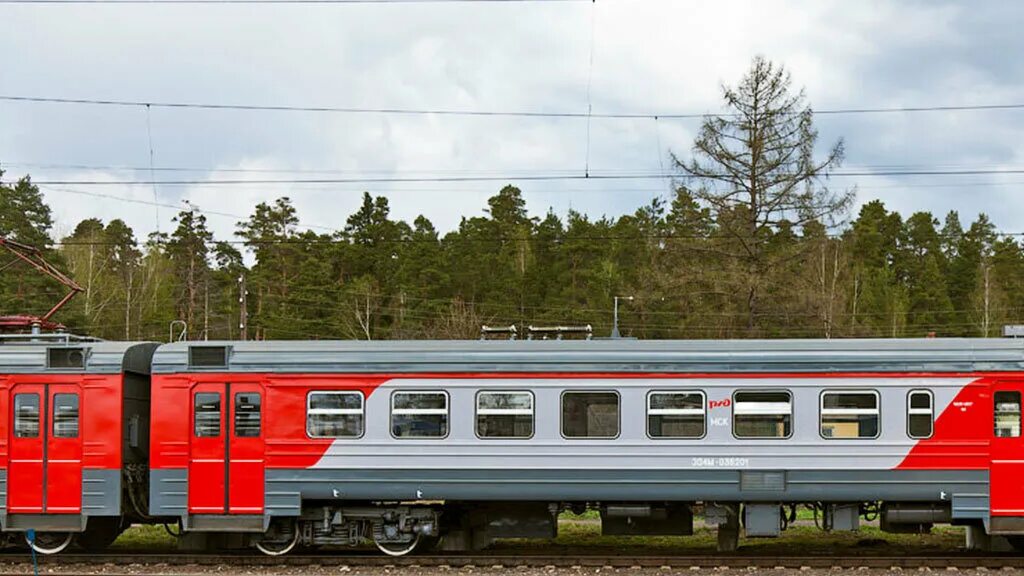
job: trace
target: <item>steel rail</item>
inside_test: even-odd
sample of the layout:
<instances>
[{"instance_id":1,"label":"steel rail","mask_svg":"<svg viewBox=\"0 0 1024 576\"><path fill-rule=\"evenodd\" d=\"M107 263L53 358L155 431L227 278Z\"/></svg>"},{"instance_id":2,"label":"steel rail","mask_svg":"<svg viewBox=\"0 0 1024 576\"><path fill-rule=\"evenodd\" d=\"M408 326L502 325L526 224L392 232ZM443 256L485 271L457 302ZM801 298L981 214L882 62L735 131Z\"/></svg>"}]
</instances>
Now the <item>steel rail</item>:
<instances>
[{"instance_id":1,"label":"steel rail","mask_svg":"<svg viewBox=\"0 0 1024 576\"><path fill-rule=\"evenodd\" d=\"M523 554L465 555L461 554L393 557L382 556L375 553L359 554L309 554L272 557L249 554L184 554L168 553L160 554L127 552L120 554L64 554L40 558L40 567L48 569L72 568L76 565L132 566L133 571L145 567L160 568L188 566L204 567L219 566L260 568L294 566L327 567L426 568L431 567L466 568L640 568L745 568L752 567L794 569L851 568L931 568L985 569L1024 568L1024 555L963 552L955 555L929 555L922 553L898 556L842 555L753 555L712 553L692 555L627 555L587 554L545 555ZM0 554L0 568L14 564L31 564L30 555L22 553Z\"/></svg>"}]
</instances>

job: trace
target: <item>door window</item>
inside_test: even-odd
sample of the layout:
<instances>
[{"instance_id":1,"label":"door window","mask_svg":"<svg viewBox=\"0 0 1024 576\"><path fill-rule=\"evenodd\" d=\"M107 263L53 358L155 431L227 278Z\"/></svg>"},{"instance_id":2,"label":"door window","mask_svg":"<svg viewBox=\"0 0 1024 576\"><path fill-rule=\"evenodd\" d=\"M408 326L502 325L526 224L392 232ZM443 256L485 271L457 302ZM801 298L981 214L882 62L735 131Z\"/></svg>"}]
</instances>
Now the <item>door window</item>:
<instances>
[{"instance_id":1,"label":"door window","mask_svg":"<svg viewBox=\"0 0 1024 576\"><path fill-rule=\"evenodd\" d=\"M40 430L40 398L38 394L34 393L15 394L14 401L15 425L15 437L20 438L35 438L39 436Z\"/></svg>"},{"instance_id":2,"label":"door window","mask_svg":"<svg viewBox=\"0 0 1024 576\"><path fill-rule=\"evenodd\" d=\"M199 438L206 437L219 437L221 433L221 395L218 393L195 393L194 412L195 436Z\"/></svg>"},{"instance_id":3,"label":"door window","mask_svg":"<svg viewBox=\"0 0 1024 576\"><path fill-rule=\"evenodd\" d=\"M261 398L259 394L255 392L240 392L235 394L234 413L234 435L241 438L246 437L252 438L260 436L261 428Z\"/></svg>"},{"instance_id":4,"label":"door window","mask_svg":"<svg viewBox=\"0 0 1024 576\"><path fill-rule=\"evenodd\" d=\"M994 394L994 433L996 437L1019 437L1021 433L1021 393L1014 391L1001 391Z\"/></svg>"},{"instance_id":5,"label":"door window","mask_svg":"<svg viewBox=\"0 0 1024 576\"><path fill-rule=\"evenodd\" d=\"M54 395L53 406L52 435L56 438L77 438L79 435L79 398L78 394L72 393L58 393Z\"/></svg>"}]
</instances>

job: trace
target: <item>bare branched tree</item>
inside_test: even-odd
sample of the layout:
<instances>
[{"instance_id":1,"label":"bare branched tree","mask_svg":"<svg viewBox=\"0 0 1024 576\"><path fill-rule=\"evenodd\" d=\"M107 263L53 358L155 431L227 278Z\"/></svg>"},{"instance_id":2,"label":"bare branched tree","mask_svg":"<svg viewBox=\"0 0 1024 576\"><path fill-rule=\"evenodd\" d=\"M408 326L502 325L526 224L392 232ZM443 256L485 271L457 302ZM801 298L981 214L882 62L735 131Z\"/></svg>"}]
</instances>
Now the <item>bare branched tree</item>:
<instances>
[{"instance_id":1,"label":"bare branched tree","mask_svg":"<svg viewBox=\"0 0 1024 576\"><path fill-rule=\"evenodd\" d=\"M725 114L706 118L694 144L691 158L685 161L673 155L676 168L682 173L682 185L697 201L711 210L718 227L721 255L736 261L743 276L749 330L754 330L757 319L759 293L762 280L772 269L776 256L791 259L792 255L773 255L767 246L780 226L798 228L813 221L833 226L847 215L853 199L852 191L833 192L825 184L829 172L841 164L844 154L843 140L837 141L820 160L814 157L818 134L813 125L813 114L803 90L793 93L791 77L785 68L756 56L749 71L735 88L723 86L723 98L728 109Z\"/></svg>"}]
</instances>

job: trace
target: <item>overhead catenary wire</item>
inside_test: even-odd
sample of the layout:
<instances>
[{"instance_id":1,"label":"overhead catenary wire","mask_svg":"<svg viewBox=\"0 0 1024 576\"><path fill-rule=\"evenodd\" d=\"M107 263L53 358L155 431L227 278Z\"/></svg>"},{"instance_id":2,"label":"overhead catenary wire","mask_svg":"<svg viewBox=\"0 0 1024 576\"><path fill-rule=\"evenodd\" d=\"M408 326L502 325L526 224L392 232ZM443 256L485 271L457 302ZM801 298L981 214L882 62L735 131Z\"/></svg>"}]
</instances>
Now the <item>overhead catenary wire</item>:
<instances>
[{"instance_id":1,"label":"overhead catenary wire","mask_svg":"<svg viewBox=\"0 0 1024 576\"><path fill-rule=\"evenodd\" d=\"M492 3L532 3L537 4L552 3L590 2L594 0L0 0L0 4L300 4L360 4L365 5L382 4L438 4L453 3L457 4Z\"/></svg>"},{"instance_id":2,"label":"overhead catenary wire","mask_svg":"<svg viewBox=\"0 0 1024 576\"><path fill-rule=\"evenodd\" d=\"M132 107L143 107L247 111L370 114L504 117L571 118L584 120L595 119L642 119L653 120L718 118L732 115L727 113L701 112L591 112L524 110L488 110L424 108L370 107L263 104L220 103L53 97L14 95L0 95L0 101ZM1024 103L994 103L986 104L832 108L814 110L814 115L846 115L986 111L1024 110ZM57 2L62 0L35 0ZM137 0L143 2L158 0Z\"/></svg>"},{"instance_id":3,"label":"overhead catenary wire","mask_svg":"<svg viewBox=\"0 0 1024 576\"><path fill-rule=\"evenodd\" d=\"M684 179L688 177L684 174L669 175L658 173L603 173L597 174L530 174L494 176L387 177L310 178L274 179L199 179L151 180L38 180L33 182L38 185L112 186L148 186L154 184L165 186L215 186L303 184L347 184L434 183L538 181L607 180L643 180ZM953 170L921 170L835 171L818 175L822 178L939 176L994 175L1024 175L1024 169L957 169ZM701 178L731 178L732 174L718 174L702 175Z\"/></svg>"}]
</instances>

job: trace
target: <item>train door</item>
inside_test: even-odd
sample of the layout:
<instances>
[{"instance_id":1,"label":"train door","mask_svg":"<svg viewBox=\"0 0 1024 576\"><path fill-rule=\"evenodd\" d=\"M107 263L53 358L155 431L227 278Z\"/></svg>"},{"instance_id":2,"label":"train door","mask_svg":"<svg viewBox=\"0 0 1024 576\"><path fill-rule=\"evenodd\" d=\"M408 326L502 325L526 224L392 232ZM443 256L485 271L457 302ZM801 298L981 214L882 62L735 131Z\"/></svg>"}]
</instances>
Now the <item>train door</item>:
<instances>
[{"instance_id":1,"label":"train door","mask_svg":"<svg viewBox=\"0 0 1024 576\"><path fill-rule=\"evenodd\" d=\"M8 485L8 513L23 513L77 514L81 512L82 490L82 444L80 420L81 408L81 389L77 384L18 384L11 389Z\"/></svg>"},{"instance_id":2,"label":"train door","mask_svg":"<svg viewBox=\"0 0 1024 576\"><path fill-rule=\"evenodd\" d=\"M248 383L208 384L197 384L192 391L192 417L188 487L189 512L195 514L262 514L264 509L264 432L262 424L263 391L261 385Z\"/></svg>"},{"instance_id":3,"label":"train door","mask_svg":"<svg viewBox=\"0 0 1024 576\"><path fill-rule=\"evenodd\" d=\"M1024 437L1022 437L1021 417L1022 396L1024 385L1017 383L1001 382L993 386L993 438L990 444L990 511L992 516L1024 516Z\"/></svg>"}]
</instances>

